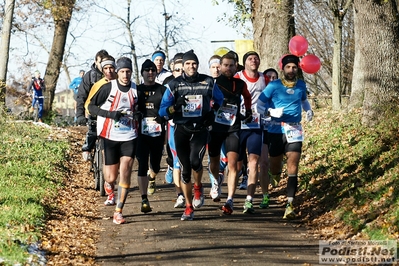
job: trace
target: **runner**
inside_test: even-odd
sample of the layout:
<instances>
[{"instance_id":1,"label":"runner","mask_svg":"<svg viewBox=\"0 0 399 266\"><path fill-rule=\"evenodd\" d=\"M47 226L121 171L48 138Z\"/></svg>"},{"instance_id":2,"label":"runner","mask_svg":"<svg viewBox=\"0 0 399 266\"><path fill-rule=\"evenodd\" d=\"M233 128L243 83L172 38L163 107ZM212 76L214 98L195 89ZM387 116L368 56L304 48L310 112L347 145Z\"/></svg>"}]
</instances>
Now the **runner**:
<instances>
[{"instance_id":1,"label":"runner","mask_svg":"<svg viewBox=\"0 0 399 266\"><path fill-rule=\"evenodd\" d=\"M237 73L235 77L239 78L245 81L249 92L250 92L252 100L252 107L253 121L246 124L242 124L240 134L240 145L241 149L239 158L238 169L241 169L244 157L248 152L248 175L247 196L243 208L244 208L243 212L251 214L255 212L253 206L253 200L258 179L257 177L258 171L258 161L260 157L262 149L262 138L261 117L259 113L257 113L256 103L260 94L268 82L268 78L263 75L263 73L258 71L260 63L260 56L254 51L250 51L243 55L243 60L245 69ZM263 162L261 166L266 167L267 162ZM241 113L244 113L243 108Z\"/></svg>"},{"instance_id":2,"label":"runner","mask_svg":"<svg viewBox=\"0 0 399 266\"><path fill-rule=\"evenodd\" d=\"M126 57L122 57L117 62L117 79L103 85L93 97L88 107L90 113L97 116L97 130L98 136L103 140L104 154L104 168L105 190L108 195L113 193L114 189L112 185L117 180L119 172L118 199L113 217L114 224L122 224L127 222L122 214L122 211L130 188L131 174L135 153L137 138L137 125L133 118L137 103L137 92L135 83L131 82L132 68L132 61Z\"/></svg>"},{"instance_id":3,"label":"runner","mask_svg":"<svg viewBox=\"0 0 399 266\"><path fill-rule=\"evenodd\" d=\"M269 115L274 116L268 128L269 136L270 171L273 178L281 177L281 166L284 154L287 158L287 171L288 175L287 190L287 203L283 219L292 219L296 216L293 206L293 200L296 193L298 182L297 178L299 162L302 150L303 134L301 123L302 113L302 107L306 112L307 121L311 121L313 117L313 112L307 98L307 90L305 82L298 78L298 70L299 58L294 55L287 55L282 58L283 77L270 83L265 89L259 97L258 104L264 108Z\"/></svg>"},{"instance_id":4,"label":"runner","mask_svg":"<svg viewBox=\"0 0 399 266\"><path fill-rule=\"evenodd\" d=\"M251 96L247 89L247 85L243 80L233 77L236 72L236 61L232 54L227 53L222 57L220 62L221 68L221 75L216 79L216 83L222 92L224 97L223 103L217 112L216 117L210 132L210 140L208 144L208 151L210 158L210 169L214 176L217 176L219 172L220 153L223 142L225 145L225 150L228 162L228 193L226 202L222 209L224 214L231 214L233 211L233 198L235 193L237 180L237 162L240 148L239 131L241 127L241 121L252 121L251 100ZM241 95L244 99L247 117L240 117L240 111ZM218 185L221 189L221 184Z\"/></svg>"},{"instance_id":5,"label":"runner","mask_svg":"<svg viewBox=\"0 0 399 266\"><path fill-rule=\"evenodd\" d=\"M204 197L202 184L201 180L203 171L202 162L208 137L207 127L212 124L215 115L214 113L219 107L223 101L223 97L221 92L211 77L198 73L198 58L192 50L185 53L182 60L184 72L181 76L173 80L167 85L167 89L162 100L160 114L162 116L172 116L176 127L174 133L177 154L181 168L181 185L186 201L186 208L180 220L192 220L194 216L194 208L200 208L204 202ZM194 177L194 197L192 200L192 188L191 173ZM212 99L214 103L212 108L210 104Z\"/></svg>"},{"instance_id":6,"label":"runner","mask_svg":"<svg viewBox=\"0 0 399 266\"><path fill-rule=\"evenodd\" d=\"M147 59L142 65L141 70L141 74L145 82L137 87L138 99L138 105L140 128L138 136L137 151L137 159L139 164L138 169L138 183L142 198L141 211L145 213L152 211L147 195L147 188L148 190L148 194L151 195L155 192L155 187L148 188L149 180L155 180L156 176L160 170L160 164L162 157L163 146L165 137L165 119L159 116L158 113L162 97L166 88L162 85L155 82L157 72L155 64L151 60ZM149 177L147 177L147 171L149 170ZM148 163L148 162L150 162L150 168Z\"/></svg>"}]
</instances>

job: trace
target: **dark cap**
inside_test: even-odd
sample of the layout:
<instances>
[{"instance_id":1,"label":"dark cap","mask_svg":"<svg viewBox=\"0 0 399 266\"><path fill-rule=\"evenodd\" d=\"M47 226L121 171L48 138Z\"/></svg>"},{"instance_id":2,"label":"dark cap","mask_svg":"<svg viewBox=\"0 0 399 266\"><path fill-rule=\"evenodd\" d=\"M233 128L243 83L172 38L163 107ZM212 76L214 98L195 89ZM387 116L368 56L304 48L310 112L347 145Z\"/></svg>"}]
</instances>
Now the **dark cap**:
<instances>
[{"instance_id":1,"label":"dark cap","mask_svg":"<svg viewBox=\"0 0 399 266\"><path fill-rule=\"evenodd\" d=\"M184 54L182 60L183 65L185 62L189 60L194 60L198 65L199 61L198 58L193 51L194 50L191 50L185 53Z\"/></svg>"},{"instance_id":2,"label":"dark cap","mask_svg":"<svg viewBox=\"0 0 399 266\"><path fill-rule=\"evenodd\" d=\"M244 66L246 61L249 56L254 55L258 57L260 60L259 54L257 52L253 51L248 51L250 52L245 53L243 57L243 65L244 63Z\"/></svg>"},{"instance_id":3,"label":"dark cap","mask_svg":"<svg viewBox=\"0 0 399 266\"><path fill-rule=\"evenodd\" d=\"M153 70L157 71L156 64L155 66L154 62L148 59L146 59L143 63L141 69L141 74L143 74L144 70L144 69L148 68L146 69L150 68L155 69Z\"/></svg>"},{"instance_id":4,"label":"dark cap","mask_svg":"<svg viewBox=\"0 0 399 266\"><path fill-rule=\"evenodd\" d=\"M284 70L285 65L289 63L294 63L298 68L299 61L299 57L296 56L291 54L287 54L289 55L284 56L281 61L282 63L282 67Z\"/></svg>"},{"instance_id":5,"label":"dark cap","mask_svg":"<svg viewBox=\"0 0 399 266\"><path fill-rule=\"evenodd\" d=\"M127 68L131 70L132 70L132 62L130 58L124 57L122 57L118 59L116 63L116 72L120 71L119 70L123 68Z\"/></svg>"}]
</instances>

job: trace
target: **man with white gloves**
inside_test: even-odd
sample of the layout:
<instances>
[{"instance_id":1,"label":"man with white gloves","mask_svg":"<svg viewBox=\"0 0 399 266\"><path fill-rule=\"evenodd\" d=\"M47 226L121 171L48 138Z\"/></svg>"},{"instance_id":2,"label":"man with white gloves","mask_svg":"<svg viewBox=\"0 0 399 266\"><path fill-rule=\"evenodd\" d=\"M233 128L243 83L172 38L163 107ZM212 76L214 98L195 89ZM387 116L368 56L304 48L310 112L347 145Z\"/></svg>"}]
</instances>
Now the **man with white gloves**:
<instances>
[{"instance_id":1,"label":"man with white gloves","mask_svg":"<svg viewBox=\"0 0 399 266\"><path fill-rule=\"evenodd\" d=\"M304 137L301 124L302 110L306 111L306 115L307 121L311 121L313 117L313 112L307 98L307 91L305 82L297 78L299 59L296 55L285 55L282 59L283 78L270 82L259 97L257 104L258 113L263 113L271 117L268 128L269 138L270 172L272 178L279 179L281 174L281 167L284 154L287 158L287 170L288 174L287 191L288 201L283 219L291 219L295 218L295 214L292 203L297 189L298 181L297 177L298 173L298 167L302 149L302 144Z\"/></svg>"}]
</instances>

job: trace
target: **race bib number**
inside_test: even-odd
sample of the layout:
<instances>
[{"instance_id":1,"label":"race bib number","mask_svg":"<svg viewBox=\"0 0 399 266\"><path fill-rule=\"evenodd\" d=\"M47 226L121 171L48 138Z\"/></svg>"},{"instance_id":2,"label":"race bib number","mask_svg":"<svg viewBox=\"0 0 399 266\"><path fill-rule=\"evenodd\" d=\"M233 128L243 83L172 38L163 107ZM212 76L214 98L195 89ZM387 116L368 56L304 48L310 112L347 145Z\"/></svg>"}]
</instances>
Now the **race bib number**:
<instances>
[{"instance_id":1,"label":"race bib number","mask_svg":"<svg viewBox=\"0 0 399 266\"><path fill-rule=\"evenodd\" d=\"M265 117L267 116L263 117L262 116L262 120L263 130L268 130L269 125L271 125L271 117Z\"/></svg>"},{"instance_id":2,"label":"race bib number","mask_svg":"<svg viewBox=\"0 0 399 266\"><path fill-rule=\"evenodd\" d=\"M202 112L203 100L202 95L190 95L185 97L188 99L187 105L183 107L182 108L182 116L185 117L198 117L202 116Z\"/></svg>"},{"instance_id":3,"label":"race bib number","mask_svg":"<svg viewBox=\"0 0 399 266\"><path fill-rule=\"evenodd\" d=\"M301 142L304 140L304 135L303 131L302 126L301 124L296 124L282 123L286 137L288 143Z\"/></svg>"},{"instance_id":4,"label":"race bib number","mask_svg":"<svg viewBox=\"0 0 399 266\"><path fill-rule=\"evenodd\" d=\"M130 131L134 129L134 124L132 118L128 116L122 116L118 122L115 122L114 126L114 130L119 132L124 131Z\"/></svg>"},{"instance_id":5,"label":"race bib number","mask_svg":"<svg viewBox=\"0 0 399 266\"><path fill-rule=\"evenodd\" d=\"M237 110L238 109L236 105L228 104L225 105L227 106L220 107L217 112L215 119L215 122L225 125L232 126L236 120Z\"/></svg>"},{"instance_id":6,"label":"race bib number","mask_svg":"<svg viewBox=\"0 0 399 266\"><path fill-rule=\"evenodd\" d=\"M162 131L162 125L156 122L154 117L146 117L142 119L141 133L144 135L147 135L152 137L156 137L161 135Z\"/></svg>"},{"instance_id":7,"label":"race bib number","mask_svg":"<svg viewBox=\"0 0 399 266\"><path fill-rule=\"evenodd\" d=\"M242 122L241 127L241 129L260 129L261 116L258 112L257 114L256 103L252 109L252 121L246 124ZM245 110L243 110L243 114L245 114Z\"/></svg>"}]
</instances>

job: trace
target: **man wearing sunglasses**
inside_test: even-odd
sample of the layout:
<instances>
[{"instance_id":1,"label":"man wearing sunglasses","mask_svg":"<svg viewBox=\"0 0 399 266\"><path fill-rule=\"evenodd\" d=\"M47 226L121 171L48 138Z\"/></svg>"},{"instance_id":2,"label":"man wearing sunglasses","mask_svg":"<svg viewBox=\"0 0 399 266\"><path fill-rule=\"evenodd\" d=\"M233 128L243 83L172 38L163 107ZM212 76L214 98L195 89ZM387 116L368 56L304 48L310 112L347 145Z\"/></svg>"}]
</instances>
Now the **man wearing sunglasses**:
<instances>
[{"instance_id":1,"label":"man wearing sunglasses","mask_svg":"<svg viewBox=\"0 0 399 266\"><path fill-rule=\"evenodd\" d=\"M165 138L165 119L159 116L158 112L160 107L161 100L166 88L162 85L155 82L157 71L156 66L151 60L147 59L142 65L141 72L144 82L137 87L138 95L138 110L140 115L136 116L140 124L139 130L136 156L139 164L138 167L138 183L142 198L141 211L145 213L152 211L146 194L152 195L155 191L155 180L156 176L160 170L160 165L162 157L163 146ZM147 172L149 169L149 176L147 179ZM150 168L148 162L150 162ZM150 182L150 187L148 186Z\"/></svg>"}]
</instances>

